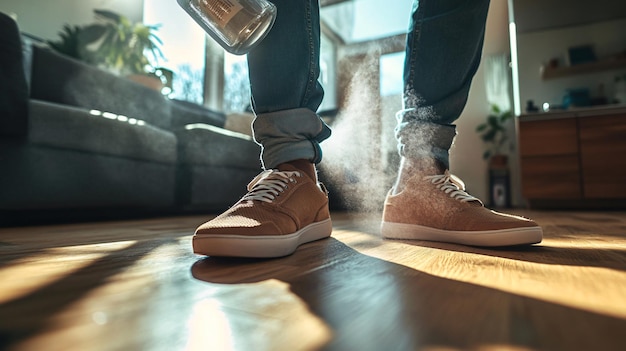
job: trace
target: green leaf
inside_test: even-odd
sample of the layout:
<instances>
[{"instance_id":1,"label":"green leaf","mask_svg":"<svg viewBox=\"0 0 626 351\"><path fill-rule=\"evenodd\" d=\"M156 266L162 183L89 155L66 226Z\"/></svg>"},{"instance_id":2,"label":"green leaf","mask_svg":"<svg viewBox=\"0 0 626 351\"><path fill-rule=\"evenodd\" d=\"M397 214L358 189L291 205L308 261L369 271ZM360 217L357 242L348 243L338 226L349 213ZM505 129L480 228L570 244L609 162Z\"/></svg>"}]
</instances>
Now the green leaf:
<instances>
[{"instance_id":1,"label":"green leaf","mask_svg":"<svg viewBox=\"0 0 626 351\"><path fill-rule=\"evenodd\" d=\"M491 130L482 135L482 140L486 142L493 142L497 133L497 131L493 130Z\"/></svg>"},{"instance_id":2,"label":"green leaf","mask_svg":"<svg viewBox=\"0 0 626 351\"><path fill-rule=\"evenodd\" d=\"M489 117L488 115L487 121L488 125L493 129L499 130L502 129L499 120L496 116L490 115Z\"/></svg>"},{"instance_id":3,"label":"green leaf","mask_svg":"<svg viewBox=\"0 0 626 351\"><path fill-rule=\"evenodd\" d=\"M108 28L104 25L98 24L88 25L83 27L79 36L80 43L83 45L88 45L100 39L104 35Z\"/></svg>"},{"instance_id":4,"label":"green leaf","mask_svg":"<svg viewBox=\"0 0 626 351\"><path fill-rule=\"evenodd\" d=\"M95 9L94 11L96 15L102 17L102 18L110 20L115 23L121 23L122 21L122 16L118 14L111 11L99 9Z\"/></svg>"},{"instance_id":5,"label":"green leaf","mask_svg":"<svg viewBox=\"0 0 626 351\"><path fill-rule=\"evenodd\" d=\"M82 29L78 26L70 26L69 24L65 24L59 34L60 39L56 41L47 41L48 45L52 48L58 52L67 56L72 57L77 59L81 59L79 47L79 37Z\"/></svg>"}]
</instances>

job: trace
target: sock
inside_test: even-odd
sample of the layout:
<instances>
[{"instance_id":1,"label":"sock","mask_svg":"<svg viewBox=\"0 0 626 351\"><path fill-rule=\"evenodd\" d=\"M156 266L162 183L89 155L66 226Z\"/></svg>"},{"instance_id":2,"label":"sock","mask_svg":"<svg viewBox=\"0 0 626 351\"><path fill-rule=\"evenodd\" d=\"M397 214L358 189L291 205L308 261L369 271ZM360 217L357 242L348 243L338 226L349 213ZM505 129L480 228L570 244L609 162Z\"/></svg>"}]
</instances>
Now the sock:
<instances>
[{"instance_id":1,"label":"sock","mask_svg":"<svg viewBox=\"0 0 626 351\"><path fill-rule=\"evenodd\" d=\"M285 163L294 167L303 172L308 176L315 181L317 181L317 172L314 164L307 160L303 159L297 159L299 160L295 160ZM281 168L279 164L278 169L280 169Z\"/></svg>"},{"instance_id":2,"label":"sock","mask_svg":"<svg viewBox=\"0 0 626 351\"><path fill-rule=\"evenodd\" d=\"M445 165L441 162L433 158L413 159L409 159L403 158L394 187L393 194L396 194L402 191L407 181L417 174L424 175L436 175L443 174L446 169Z\"/></svg>"}]
</instances>

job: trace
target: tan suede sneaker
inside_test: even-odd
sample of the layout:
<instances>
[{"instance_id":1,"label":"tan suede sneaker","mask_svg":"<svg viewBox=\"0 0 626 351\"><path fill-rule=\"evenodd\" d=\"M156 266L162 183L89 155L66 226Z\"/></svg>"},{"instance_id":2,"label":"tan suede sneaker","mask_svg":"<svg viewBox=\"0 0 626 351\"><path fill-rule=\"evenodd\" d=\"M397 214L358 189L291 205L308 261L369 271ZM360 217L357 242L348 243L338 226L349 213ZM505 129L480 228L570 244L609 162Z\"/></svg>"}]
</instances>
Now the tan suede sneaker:
<instances>
[{"instance_id":1,"label":"tan suede sneaker","mask_svg":"<svg viewBox=\"0 0 626 351\"><path fill-rule=\"evenodd\" d=\"M250 182L247 194L227 211L210 221L201 225L196 231L192 241L194 253L211 256L262 257L281 257L293 253L299 245L331 236L332 226L328 205L328 197L325 188L303 172L289 165L285 165L279 170L268 170L263 172Z\"/></svg>"},{"instance_id":2,"label":"tan suede sneaker","mask_svg":"<svg viewBox=\"0 0 626 351\"><path fill-rule=\"evenodd\" d=\"M385 201L381 230L384 238L395 239L407 239L446 242L475 246L506 246L538 243L542 241L542 229L534 222L522 217L499 213L485 208L480 200L466 193L464 183L446 170L444 174L427 176L417 175L410 179L403 190L395 195L390 191Z\"/></svg>"}]
</instances>

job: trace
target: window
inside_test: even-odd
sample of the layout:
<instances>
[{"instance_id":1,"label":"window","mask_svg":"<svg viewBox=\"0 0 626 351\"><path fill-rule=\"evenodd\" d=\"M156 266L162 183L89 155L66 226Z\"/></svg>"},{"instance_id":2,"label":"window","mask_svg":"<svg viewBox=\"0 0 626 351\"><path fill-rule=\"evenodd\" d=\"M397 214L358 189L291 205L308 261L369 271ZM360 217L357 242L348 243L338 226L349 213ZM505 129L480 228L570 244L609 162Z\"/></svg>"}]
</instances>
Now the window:
<instances>
[{"instance_id":1,"label":"window","mask_svg":"<svg viewBox=\"0 0 626 351\"><path fill-rule=\"evenodd\" d=\"M245 110L249 107L251 94L250 90L246 57L225 53L224 62L224 99L223 108L225 112L240 112ZM335 68L336 64L335 49L334 44L327 37L322 34L320 47L320 75L319 80L324 87L325 91L324 98L320 106L319 111L331 110L336 108L336 75Z\"/></svg>"},{"instance_id":2,"label":"window","mask_svg":"<svg viewBox=\"0 0 626 351\"><path fill-rule=\"evenodd\" d=\"M398 95L403 93L403 71L405 55L405 52L396 52L398 53L385 54L380 57L380 95L384 97L385 96Z\"/></svg>"},{"instance_id":3,"label":"window","mask_svg":"<svg viewBox=\"0 0 626 351\"><path fill-rule=\"evenodd\" d=\"M250 91L246 56L237 56L225 52L219 47L215 48L211 45L207 49L206 40L207 36L204 32L174 0L144 0L144 24L160 24L157 34L163 42L162 48L166 61L157 64L174 72L173 90L169 97L199 103L204 103L228 113L245 111L250 106ZM320 80L325 90L325 97L319 109L320 111L336 109L336 74L335 69L336 55L334 43L322 34L320 60ZM221 65L223 54L223 78L214 66L208 67L211 72L206 79L211 80L205 83L205 76L207 61L207 53L211 56L208 61ZM223 92L211 95L210 91L204 92L204 86L211 86L213 90L223 87ZM203 101L206 95L209 101ZM214 104L214 97L218 102Z\"/></svg>"},{"instance_id":4,"label":"window","mask_svg":"<svg viewBox=\"0 0 626 351\"><path fill-rule=\"evenodd\" d=\"M224 58L224 84L223 107L224 112L228 113L245 111L250 105L251 94L248 73L248 68L245 54L238 56L226 52Z\"/></svg>"},{"instance_id":5,"label":"window","mask_svg":"<svg viewBox=\"0 0 626 351\"><path fill-rule=\"evenodd\" d=\"M174 0L144 0L144 15L143 22L147 24L160 24L157 34L163 43L162 49L166 62L158 62L157 65L170 69L174 74L172 85L172 91L169 97L203 104L205 60L205 33Z\"/></svg>"}]
</instances>

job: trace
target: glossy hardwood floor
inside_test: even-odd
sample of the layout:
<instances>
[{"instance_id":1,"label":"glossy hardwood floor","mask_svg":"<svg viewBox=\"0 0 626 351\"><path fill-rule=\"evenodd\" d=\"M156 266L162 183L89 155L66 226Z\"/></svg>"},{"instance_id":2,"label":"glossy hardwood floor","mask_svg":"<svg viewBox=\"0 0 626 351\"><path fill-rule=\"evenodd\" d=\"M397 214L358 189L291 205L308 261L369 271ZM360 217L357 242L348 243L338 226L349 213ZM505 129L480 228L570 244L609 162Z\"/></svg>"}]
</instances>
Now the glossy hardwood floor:
<instances>
[{"instance_id":1,"label":"glossy hardwood floor","mask_svg":"<svg viewBox=\"0 0 626 351\"><path fill-rule=\"evenodd\" d=\"M545 239L541 245L500 249L486 249L436 243L381 240L377 233L379 215L334 214L334 237L302 246L293 256L267 260L202 258L190 252L191 231L207 218L189 217L0 229L0 349L5 350L431 350L626 350L626 212L518 212L536 219L544 227Z\"/></svg>"}]
</instances>

